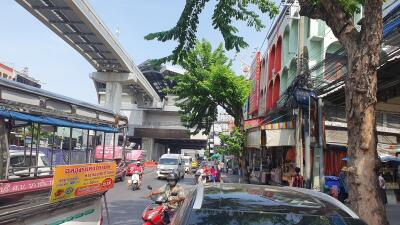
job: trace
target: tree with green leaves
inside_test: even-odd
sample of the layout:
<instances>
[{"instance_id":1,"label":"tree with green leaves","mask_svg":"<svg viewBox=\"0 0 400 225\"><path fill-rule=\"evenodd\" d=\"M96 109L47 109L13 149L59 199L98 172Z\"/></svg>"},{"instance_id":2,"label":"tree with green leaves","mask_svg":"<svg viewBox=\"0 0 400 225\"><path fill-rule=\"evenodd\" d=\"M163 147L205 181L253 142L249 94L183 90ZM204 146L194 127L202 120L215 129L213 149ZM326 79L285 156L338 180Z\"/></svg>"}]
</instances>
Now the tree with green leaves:
<instances>
[{"instance_id":1,"label":"tree with green leaves","mask_svg":"<svg viewBox=\"0 0 400 225\"><path fill-rule=\"evenodd\" d=\"M194 133L202 132L207 135L211 130L212 124L217 121L218 113L218 107L223 108L228 114L234 118L235 126L241 130L243 118L243 106L250 92L251 83L242 76L237 76L231 69L231 62L226 55L222 45L220 45L214 51L208 41L197 42L195 47L178 63L187 71L182 75L168 78L177 84L173 88L166 91L177 96L177 106L180 107L181 119L187 127L194 128ZM240 154L243 156L241 160L244 162L244 154ZM245 167L242 162L243 167L243 171Z\"/></svg>"},{"instance_id":2,"label":"tree with green leaves","mask_svg":"<svg viewBox=\"0 0 400 225\"><path fill-rule=\"evenodd\" d=\"M345 91L346 111L348 136L349 192L351 206L360 217L372 225L384 225L388 224L383 203L379 194L377 174L377 140L375 114L377 99L377 68L379 67L382 37L382 8L383 0L298 0L301 7L300 15L325 21L346 51L348 63ZM276 14L277 8L270 0L237 0L227 1L219 0L215 6L212 25L221 32L225 42L225 48L229 50L234 48L239 50L247 45L242 37L237 36L238 29L233 25L234 21L245 21L250 26L258 30L263 26L256 12L248 9L249 5L256 5L261 12L268 12L271 16ZM173 52L171 56L164 58L176 62L186 57L195 44L198 19L208 0L197 1L187 0L185 7L175 27L167 31L150 34L145 38L163 41L174 40L178 42L178 46ZM355 13L360 11L361 6L363 10L363 17L358 23L362 29L357 30L353 17Z\"/></svg>"},{"instance_id":3,"label":"tree with green leaves","mask_svg":"<svg viewBox=\"0 0 400 225\"><path fill-rule=\"evenodd\" d=\"M217 147L217 152L221 154L228 155L233 155L237 157L241 157L242 153L242 147L245 141L245 138L239 127L235 127L233 131L230 132L230 134L220 133L219 136L220 139L223 144L223 146Z\"/></svg>"},{"instance_id":4,"label":"tree with green leaves","mask_svg":"<svg viewBox=\"0 0 400 225\"><path fill-rule=\"evenodd\" d=\"M176 84L172 89L167 90L167 92L177 96L177 105L181 110L181 118L187 127L195 129L193 133L197 133L202 132L207 135L211 130L212 125L217 119L219 106L223 108L226 112L234 118L235 125L239 127L243 116L243 106L250 91L250 82L246 80L243 76L238 76L231 70L231 62L226 55L222 45L220 45L217 49L213 50L211 44L207 41L203 40L202 42L198 42L195 46L179 64L187 71L181 76L168 77Z\"/></svg>"},{"instance_id":5,"label":"tree with green leaves","mask_svg":"<svg viewBox=\"0 0 400 225\"><path fill-rule=\"evenodd\" d=\"M258 31L265 27L257 12L254 10L257 9L263 13L268 13L271 18L278 13L278 8L272 0L233 0L229 1L223 0L219 0L215 6L212 18L212 27L220 31L225 41L225 48L228 50L236 49L237 51L248 46L247 42L242 37L237 34L239 30L235 27L234 23L237 21L245 22L248 26L253 27ZM151 33L145 36L145 39L150 40L154 40L155 39L163 42L171 40L177 41L178 45L173 51L171 55L163 58L160 60L161 62L170 61L176 63L184 59L187 55L194 47L197 41L196 34L199 21L199 17L206 5L211 0L186 0L186 4L176 25L176 26L166 31Z\"/></svg>"}]
</instances>

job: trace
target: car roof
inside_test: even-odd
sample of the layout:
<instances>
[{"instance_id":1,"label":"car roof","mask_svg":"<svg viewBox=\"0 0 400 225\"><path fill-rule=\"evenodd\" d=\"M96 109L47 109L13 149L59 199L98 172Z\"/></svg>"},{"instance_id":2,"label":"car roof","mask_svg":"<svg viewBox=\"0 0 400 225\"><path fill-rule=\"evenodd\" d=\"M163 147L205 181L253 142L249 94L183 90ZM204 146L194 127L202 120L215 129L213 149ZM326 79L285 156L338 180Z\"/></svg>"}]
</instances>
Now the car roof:
<instances>
[{"instance_id":1,"label":"car roof","mask_svg":"<svg viewBox=\"0 0 400 225\"><path fill-rule=\"evenodd\" d=\"M23 156L25 155L24 151L16 151L10 150L10 152L9 150L10 156ZM29 150L26 151L26 156L29 156L31 154ZM36 152L32 151L32 156L36 156ZM39 156L45 156L45 154L39 152Z\"/></svg>"},{"instance_id":2,"label":"car roof","mask_svg":"<svg viewBox=\"0 0 400 225\"><path fill-rule=\"evenodd\" d=\"M171 158L176 159L180 157L180 154L164 154L161 156L161 160L163 158Z\"/></svg>"},{"instance_id":3,"label":"car roof","mask_svg":"<svg viewBox=\"0 0 400 225\"><path fill-rule=\"evenodd\" d=\"M217 184L208 184L198 186L193 209L209 209L227 211L254 212L267 213L285 213L289 212L308 215L323 216L339 215L343 217L358 219L357 215L347 207L335 199L325 194L307 189L271 186L263 185L237 184L227 183L221 183Z\"/></svg>"}]
</instances>

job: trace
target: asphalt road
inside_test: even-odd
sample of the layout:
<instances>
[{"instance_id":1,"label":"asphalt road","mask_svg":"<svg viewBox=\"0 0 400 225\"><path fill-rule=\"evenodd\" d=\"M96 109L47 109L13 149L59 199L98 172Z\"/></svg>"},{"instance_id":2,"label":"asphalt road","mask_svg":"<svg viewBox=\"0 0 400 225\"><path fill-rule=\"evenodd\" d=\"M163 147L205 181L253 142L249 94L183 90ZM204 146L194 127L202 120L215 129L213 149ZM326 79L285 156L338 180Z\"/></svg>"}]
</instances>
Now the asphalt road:
<instances>
[{"instance_id":1,"label":"asphalt road","mask_svg":"<svg viewBox=\"0 0 400 225\"><path fill-rule=\"evenodd\" d=\"M126 177L125 181L119 182L116 183L114 188L109 191L106 195L110 217L110 221L112 225L139 225L143 223L141 217L142 213L146 206L152 202L152 201L143 197L150 192L147 188L148 184L154 188L152 189L157 189L166 183L166 180L157 180L155 171L150 170L146 170L143 178L143 182L140 190L133 191L127 187L127 179L130 177ZM193 185L194 181L192 175L186 174L184 179L179 181L180 184L187 188ZM104 219L104 224L107 225L107 220L105 210L103 211Z\"/></svg>"}]
</instances>

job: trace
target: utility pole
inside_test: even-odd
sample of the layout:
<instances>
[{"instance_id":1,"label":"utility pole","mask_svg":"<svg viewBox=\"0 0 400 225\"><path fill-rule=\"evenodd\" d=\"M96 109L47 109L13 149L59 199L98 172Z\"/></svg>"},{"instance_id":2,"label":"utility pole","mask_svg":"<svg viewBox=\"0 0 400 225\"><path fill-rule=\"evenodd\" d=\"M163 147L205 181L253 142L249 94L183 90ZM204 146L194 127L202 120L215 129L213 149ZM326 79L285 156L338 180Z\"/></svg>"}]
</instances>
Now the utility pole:
<instances>
[{"instance_id":1,"label":"utility pole","mask_svg":"<svg viewBox=\"0 0 400 225\"><path fill-rule=\"evenodd\" d=\"M298 106L298 108L293 110L295 110L296 118L296 132L295 130L296 138L296 166L300 168L301 172L304 177L303 158L303 154L302 133L302 121L303 113L301 107ZM299 25L298 42L299 43L298 48L297 62L296 75L298 76L301 74L303 50L304 42L304 17L301 17L299 21Z\"/></svg>"},{"instance_id":2,"label":"utility pole","mask_svg":"<svg viewBox=\"0 0 400 225\"><path fill-rule=\"evenodd\" d=\"M308 99L308 118L305 119L304 133L305 145L305 174L306 188L310 189L311 187L311 159L310 140L310 120L311 102L311 98L309 94Z\"/></svg>"},{"instance_id":3,"label":"utility pole","mask_svg":"<svg viewBox=\"0 0 400 225\"><path fill-rule=\"evenodd\" d=\"M319 172L320 190L321 188L321 191L324 186L325 181L324 178L324 155L323 136L323 125L322 123L324 122L322 118L323 102L321 98L319 98L318 101L318 135L319 155Z\"/></svg>"}]
</instances>

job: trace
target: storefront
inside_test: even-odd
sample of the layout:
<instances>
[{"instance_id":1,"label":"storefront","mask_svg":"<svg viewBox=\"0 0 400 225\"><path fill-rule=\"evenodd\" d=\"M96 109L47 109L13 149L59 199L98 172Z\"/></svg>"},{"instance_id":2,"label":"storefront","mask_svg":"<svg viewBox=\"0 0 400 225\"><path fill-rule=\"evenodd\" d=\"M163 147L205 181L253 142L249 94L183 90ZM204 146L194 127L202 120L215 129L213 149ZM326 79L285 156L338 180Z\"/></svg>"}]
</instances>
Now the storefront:
<instances>
[{"instance_id":1,"label":"storefront","mask_svg":"<svg viewBox=\"0 0 400 225\"><path fill-rule=\"evenodd\" d=\"M400 150L400 145L397 144L397 139L396 134L379 132L378 130L378 139L377 150L380 163L380 169L386 182L386 191L389 204L395 204L400 202L400 160L399 156ZM324 176L332 176L336 177L339 176L340 171L347 163L347 130L344 128L335 128L331 127L325 130L325 142L326 144L324 156Z\"/></svg>"},{"instance_id":2,"label":"storefront","mask_svg":"<svg viewBox=\"0 0 400 225\"><path fill-rule=\"evenodd\" d=\"M288 121L270 124L267 124L261 127L261 150L258 155L256 153L255 168L260 168L259 170L254 172L255 176L258 174L259 183L276 185L279 184L288 185L291 177L294 173L296 156L295 149L295 130L293 121Z\"/></svg>"}]
</instances>

